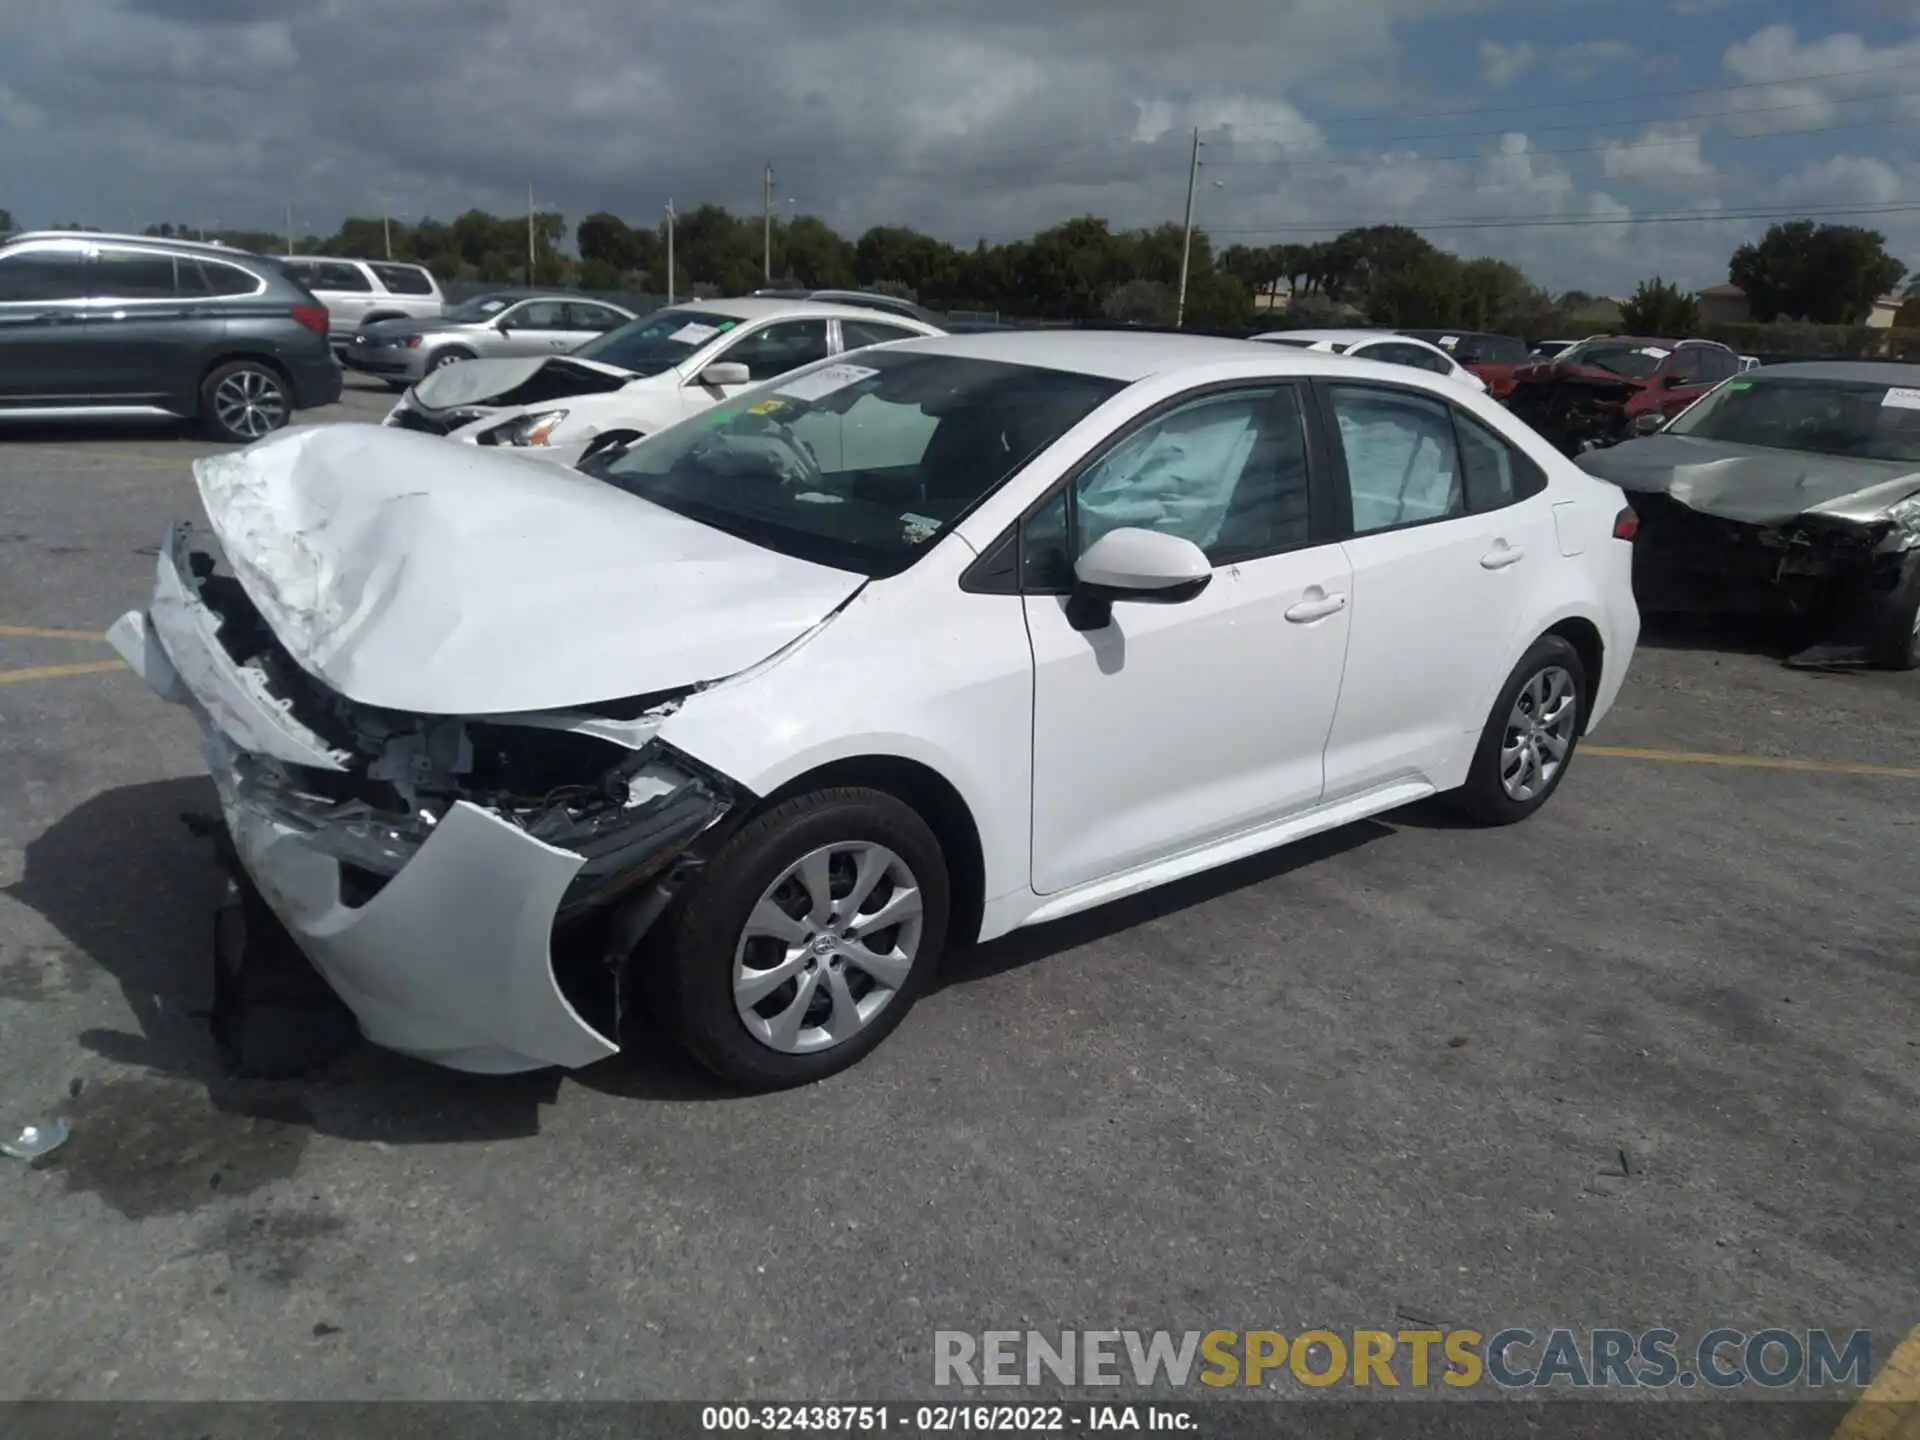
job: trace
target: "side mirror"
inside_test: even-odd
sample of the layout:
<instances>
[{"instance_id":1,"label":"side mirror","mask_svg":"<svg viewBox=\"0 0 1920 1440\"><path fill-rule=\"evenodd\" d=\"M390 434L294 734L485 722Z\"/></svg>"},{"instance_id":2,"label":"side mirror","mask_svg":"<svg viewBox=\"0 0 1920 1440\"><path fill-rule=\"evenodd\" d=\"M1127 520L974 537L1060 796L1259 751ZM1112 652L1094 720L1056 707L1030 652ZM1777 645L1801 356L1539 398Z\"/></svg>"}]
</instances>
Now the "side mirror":
<instances>
[{"instance_id":1,"label":"side mirror","mask_svg":"<svg viewBox=\"0 0 1920 1440\"><path fill-rule=\"evenodd\" d=\"M750 384L752 377L748 366L738 362L715 362L706 366L696 377L698 383L712 387Z\"/></svg>"},{"instance_id":2,"label":"side mirror","mask_svg":"<svg viewBox=\"0 0 1920 1440\"><path fill-rule=\"evenodd\" d=\"M1669 418L1656 412L1644 412L1634 418L1631 428L1635 436L1649 436L1664 430Z\"/></svg>"},{"instance_id":3,"label":"side mirror","mask_svg":"<svg viewBox=\"0 0 1920 1440\"><path fill-rule=\"evenodd\" d=\"M514 325L510 318L502 317L492 322L492 326L498 333L507 334L514 330Z\"/></svg>"},{"instance_id":4,"label":"side mirror","mask_svg":"<svg viewBox=\"0 0 1920 1440\"><path fill-rule=\"evenodd\" d=\"M1120 527L1106 533L1081 555L1074 566L1075 585L1069 599L1068 618L1076 630L1100 629L1111 622L1111 603L1121 600L1168 604L1189 601L1203 592L1213 577L1212 566L1199 546L1182 537L1134 527Z\"/></svg>"}]
</instances>

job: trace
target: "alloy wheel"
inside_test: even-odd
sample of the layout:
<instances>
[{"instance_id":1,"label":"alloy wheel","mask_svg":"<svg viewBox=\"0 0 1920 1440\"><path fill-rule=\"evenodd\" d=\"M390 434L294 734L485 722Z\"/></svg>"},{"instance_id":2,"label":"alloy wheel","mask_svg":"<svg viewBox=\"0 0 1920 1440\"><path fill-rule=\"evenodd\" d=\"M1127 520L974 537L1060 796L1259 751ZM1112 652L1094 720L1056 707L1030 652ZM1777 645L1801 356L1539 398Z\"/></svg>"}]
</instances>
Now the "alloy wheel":
<instances>
[{"instance_id":1,"label":"alloy wheel","mask_svg":"<svg viewBox=\"0 0 1920 1440\"><path fill-rule=\"evenodd\" d=\"M250 368L236 371L222 379L214 393L214 407L219 423L230 433L255 440L285 425L289 411L285 394L276 378L266 371Z\"/></svg>"},{"instance_id":2,"label":"alloy wheel","mask_svg":"<svg viewBox=\"0 0 1920 1440\"><path fill-rule=\"evenodd\" d=\"M1508 797L1517 802L1531 801L1551 785L1569 756L1578 709L1577 687L1567 669L1550 665L1531 676L1517 694L1504 729L1499 762L1500 783Z\"/></svg>"},{"instance_id":3,"label":"alloy wheel","mask_svg":"<svg viewBox=\"0 0 1920 1440\"><path fill-rule=\"evenodd\" d=\"M749 914L736 947L733 982L736 1011L750 1034L767 1047L788 1054L811 1054L841 1045L865 1029L907 983L922 940L924 913L920 885L905 861L889 847L856 840L817 848L792 863L768 886Z\"/></svg>"}]
</instances>

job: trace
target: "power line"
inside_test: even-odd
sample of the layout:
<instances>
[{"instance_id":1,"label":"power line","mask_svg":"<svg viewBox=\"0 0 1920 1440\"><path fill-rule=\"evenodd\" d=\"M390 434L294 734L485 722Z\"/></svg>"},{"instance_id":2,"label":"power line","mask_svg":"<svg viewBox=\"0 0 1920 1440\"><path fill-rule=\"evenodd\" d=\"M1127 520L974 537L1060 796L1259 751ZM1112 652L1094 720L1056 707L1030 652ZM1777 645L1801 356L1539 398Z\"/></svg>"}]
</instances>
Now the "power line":
<instances>
[{"instance_id":1,"label":"power line","mask_svg":"<svg viewBox=\"0 0 1920 1440\"><path fill-rule=\"evenodd\" d=\"M1750 220L1768 220L1869 217L1920 212L1920 200L1865 205L1810 207L1776 207L1733 210L1691 211L1620 217L1598 216L1421 218L1403 217L1335 221L1268 227L1208 229L1209 237L1337 233L1378 226L1399 226L1420 231L1441 230L1626 227L1655 224L1723 223Z\"/></svg>"}]
</instances>

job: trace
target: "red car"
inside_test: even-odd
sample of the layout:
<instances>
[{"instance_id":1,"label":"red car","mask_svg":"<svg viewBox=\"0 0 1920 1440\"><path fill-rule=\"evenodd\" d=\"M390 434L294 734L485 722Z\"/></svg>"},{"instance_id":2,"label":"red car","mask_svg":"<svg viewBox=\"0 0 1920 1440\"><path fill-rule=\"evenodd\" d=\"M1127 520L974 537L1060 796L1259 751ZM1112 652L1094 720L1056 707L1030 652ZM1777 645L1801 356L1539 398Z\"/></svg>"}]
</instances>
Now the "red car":
<instances>
[{"instance_id":1,"label":"red car","mask_svg":"<svg viewBox=\"0 0 1920 1440\"><path fill-rule=\"evenodd\" d=\"M1570 455L1596 444L1609 444L1653 431L1742 368L1738 354L1718 342L1605 335L1584 340L1547 362L1517 370L1508 403L1513 410Z\"/></svg>"},{"instance_id":2,"label":"red car","mask_svg":"<svg viewBox=\"0 0 1920 1440\"><path fill-rule=\"evenodd\" d=\"M1404 330L1399 333L1436 345L1449 353L1457 363L1486 382L1490 397L1505 402L1513 388L1516 372L1530 364L1530 356L1524 341L1514 337L1493 333L1426 329L1422 330Z\"/></svg>"}]
</instances>

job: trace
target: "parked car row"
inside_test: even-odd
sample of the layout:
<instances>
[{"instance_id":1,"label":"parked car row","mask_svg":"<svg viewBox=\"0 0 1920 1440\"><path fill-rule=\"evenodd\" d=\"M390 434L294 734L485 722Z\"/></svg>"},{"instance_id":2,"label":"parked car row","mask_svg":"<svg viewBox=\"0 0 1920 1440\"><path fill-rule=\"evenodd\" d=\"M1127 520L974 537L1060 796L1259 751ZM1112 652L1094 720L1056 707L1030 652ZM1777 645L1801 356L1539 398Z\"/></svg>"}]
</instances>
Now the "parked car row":
<instances>
[{"instance_id":1,"label":"parked car row","mask_svg":"<svg viewBox=\"0 0 1920 1440\"><path fill-rule=\"evenodd\" d=\"M161 545L154 597L111 631L126 661L203 726L252 937L268 923L295 942L375 1042L464 1071L585 1066L617 1050L621 1013L645 1002L712 1071L750 1090L807 1083L853 1065L900 1024L949 948L1076 912L1436 793L1484 824L1523 821L1549 800L1625 680L1638 635L1625 498L1454 374L1319 348L1162 334L1031 331L957 336L869 309L762 296L679 307L608 332L572 355L466 359L418 380L387 424L300 428L195 466L214 548L177 529Z\"/></svg>"}]
</instances>

